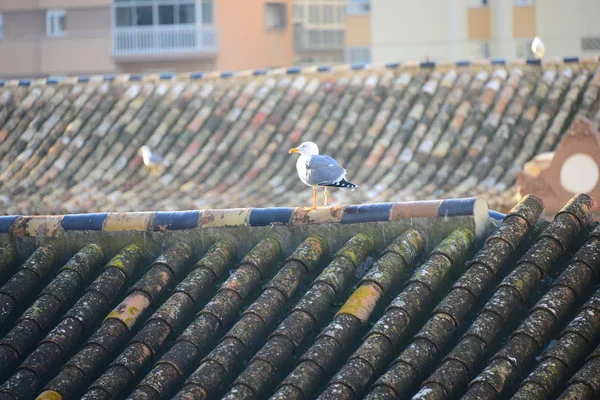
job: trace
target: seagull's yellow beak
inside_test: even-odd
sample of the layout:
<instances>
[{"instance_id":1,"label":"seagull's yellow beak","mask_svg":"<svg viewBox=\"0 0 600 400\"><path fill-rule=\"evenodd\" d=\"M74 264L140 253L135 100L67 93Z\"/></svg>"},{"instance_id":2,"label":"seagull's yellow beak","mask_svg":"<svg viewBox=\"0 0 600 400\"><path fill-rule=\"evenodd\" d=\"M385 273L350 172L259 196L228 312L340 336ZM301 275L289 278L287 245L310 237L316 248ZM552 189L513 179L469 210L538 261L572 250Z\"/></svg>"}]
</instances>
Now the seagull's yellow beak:
<instances>
[{"instance_id":1,"label":"seagull's yellow beak","mask_svg":"<svg viewBox=\"0 0 600 400\"><path fill-rule=\"evenodd\" d=\"M289 150L288 154L297 153L298 153L301 151L297 148L293 148Z\"/></svg>"}]
</instances>

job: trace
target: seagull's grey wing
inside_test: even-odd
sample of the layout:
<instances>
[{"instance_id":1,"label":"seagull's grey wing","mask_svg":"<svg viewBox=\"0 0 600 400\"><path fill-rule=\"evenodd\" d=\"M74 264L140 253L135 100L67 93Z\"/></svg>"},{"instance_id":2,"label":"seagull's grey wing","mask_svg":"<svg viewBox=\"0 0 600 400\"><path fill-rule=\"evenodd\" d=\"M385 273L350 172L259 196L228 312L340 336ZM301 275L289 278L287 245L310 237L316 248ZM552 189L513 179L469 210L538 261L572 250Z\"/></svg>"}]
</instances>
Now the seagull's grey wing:
<instances>
[{"instance_id":1,"label":"seagull's grey wing","mask_svg":"<svg viewBox=\"0 0 600 400\"><path fill-rule=\"evenodd\" d=\"M344 178L346 174L346 170L341 166L340 166L336 160L329 156L323 155L315 155L311 156L307 166L308 180L311 184L315 185L327 183L334 183L338 182Z\"/></svg>"},{"instance_id":2,"label":"seagull's grey wing","mask_svg":"<svg viewBox=\"0 0 600 400\"><path fill-rule=\"evenodd\" d=\"M151 153L149 159L150 163L153 164L159 164L163 163L164 159L161 156L154 153Z\"/></svg>"}]
</instances>

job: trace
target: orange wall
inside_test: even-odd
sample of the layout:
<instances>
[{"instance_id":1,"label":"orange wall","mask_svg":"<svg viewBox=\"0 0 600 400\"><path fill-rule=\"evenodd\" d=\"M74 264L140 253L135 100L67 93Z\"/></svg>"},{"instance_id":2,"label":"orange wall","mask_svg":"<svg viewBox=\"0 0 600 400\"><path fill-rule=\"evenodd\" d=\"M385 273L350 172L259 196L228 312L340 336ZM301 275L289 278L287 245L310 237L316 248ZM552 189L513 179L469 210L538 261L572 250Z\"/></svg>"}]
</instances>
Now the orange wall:
<instances>
[{"instance_id":1,"label":"orange wall","mask_svg":"<svg viewBox=\"0 0 600 400\"><path fill-rule=\"evenodd\" d=\"M371 46L371 25L370 14L365 15L350 15L346 16L346 46Z\"/></svg>"},{"instance_id":2,"label":"orange wall","mask_svg":"<svg viewBox=\"0 0 600 400\"><path fill-rule=\"evenodd\" d=\"M474 8L468 8L468 39L473 40L489 40L491 37L491 32L490 7L478 7Z\"/></svg>"},{"instance_id":3,"label":"orange wall","mask_svg":"<svg viewBox=\"0 0 600 400\"><path fill-rule=\"evenodd\" d=\"M265 26L265 6L266 0L215 0L215 20L219 36L219 51L216 68L220 70L235 70L257 68L289 66L293 64L294 55L291 19L292 7L292 0L276 0L287 4L288 22L284 30L278 31L266 31Z\"/></svg>"},{"instance_id":4,"label":"orange wall","mask_svg":"<svg viewBox=\"0 0 600 400\"><path fill-rule=\"evenodd\" d=\"M531 38L535 37L536 33L536 13L535 6L514 6L513 9L513 34L514 38Z\"/></svg>"}]
</instances>

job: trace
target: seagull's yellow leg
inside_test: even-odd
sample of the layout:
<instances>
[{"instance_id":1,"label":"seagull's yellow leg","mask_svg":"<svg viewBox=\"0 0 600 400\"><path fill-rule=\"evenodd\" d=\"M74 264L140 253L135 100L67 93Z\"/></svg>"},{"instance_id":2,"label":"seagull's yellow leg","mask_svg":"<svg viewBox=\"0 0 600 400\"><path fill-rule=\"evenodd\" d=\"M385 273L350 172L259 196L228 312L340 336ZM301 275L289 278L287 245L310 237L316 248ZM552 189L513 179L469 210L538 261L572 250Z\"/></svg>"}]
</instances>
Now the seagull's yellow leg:
<instances>
[{"instance_id":1,"label":"seagull's yellow leg","mask_svg":"<svg viewBox=\"0 0 600 400\"><path fill-rule=\"evenodd\" d=\"M324 192L324 205L326 208L328 201L328 189L329 188L325 187Z\"/></svg>"},{"instance_id":2,"label":"seagull's yellow leg","mask_svg":"<svg viewBox=\"0 0 600 400\"><path fill-rule=\"evenodd\" d=\"M316 187L313 187L313 205L312 209L316 209L317 207L317 191Z\"/></svg>"}]
</instances>

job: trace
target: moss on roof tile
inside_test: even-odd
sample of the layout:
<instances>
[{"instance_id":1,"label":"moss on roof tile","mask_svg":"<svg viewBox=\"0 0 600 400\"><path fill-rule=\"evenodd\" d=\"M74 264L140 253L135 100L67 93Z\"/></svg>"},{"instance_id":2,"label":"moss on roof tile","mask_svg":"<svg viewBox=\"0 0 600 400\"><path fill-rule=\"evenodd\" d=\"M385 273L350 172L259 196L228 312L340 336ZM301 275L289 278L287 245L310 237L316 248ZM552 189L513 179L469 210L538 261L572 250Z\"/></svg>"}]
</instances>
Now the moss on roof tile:
<instances>
[{"instance_id":1,"label":"moss on roof tile","mask_svg":"<svg viewBox=\"0 0 600 400\"><path fill-rule=\"evenodd\" d=\"M9 369L0 373L0 397L60 396L64 399L169 398L179 393L195 397L256 398L311 398L322 392L324 398L389 398L414 395L420 385L441 397L448 396L441 385L459 395L494 397L518 389L529 395L557 396L565 388L565 396L594 396L596 354L598 296L589 290L598 277L598 229L587 221L596 206L592 199L581 194L570 201L551 223L539 219L544 207L536 196L525 197L501 222L488 220L479 229L473 216L437 217L439 203L426 203L419 211L432 217L396 216L392 220L342 224L338 222L268 226L227 226L160 231L69 230L72 222L85 217L96 230L107 215L69 216L59 235L33 237L2 233L0 240L14 245L16 272L39 247L52 246L63 267L54 269L24 300L22 317L2 325L9 333L0 343L0 369L7 364ZM486 367L469 390L466 385L478 371L464 367L475 362ZM515 311L540 294L540 299L528 313ZM467 332L452 350L449 346L457 332ZM393 205L359 208L367 214ZM350 110L361 105L353 100L348 103ZM347 82L356 91L360 81ZM117 313L102 321L120 303ZM541 352L553 338L557 343ZM462 199L461 209L473 203ZM97 270L100 275L88 285ZM486 349L501 349L495 355Z\"/></svg>"}]
</instances>

